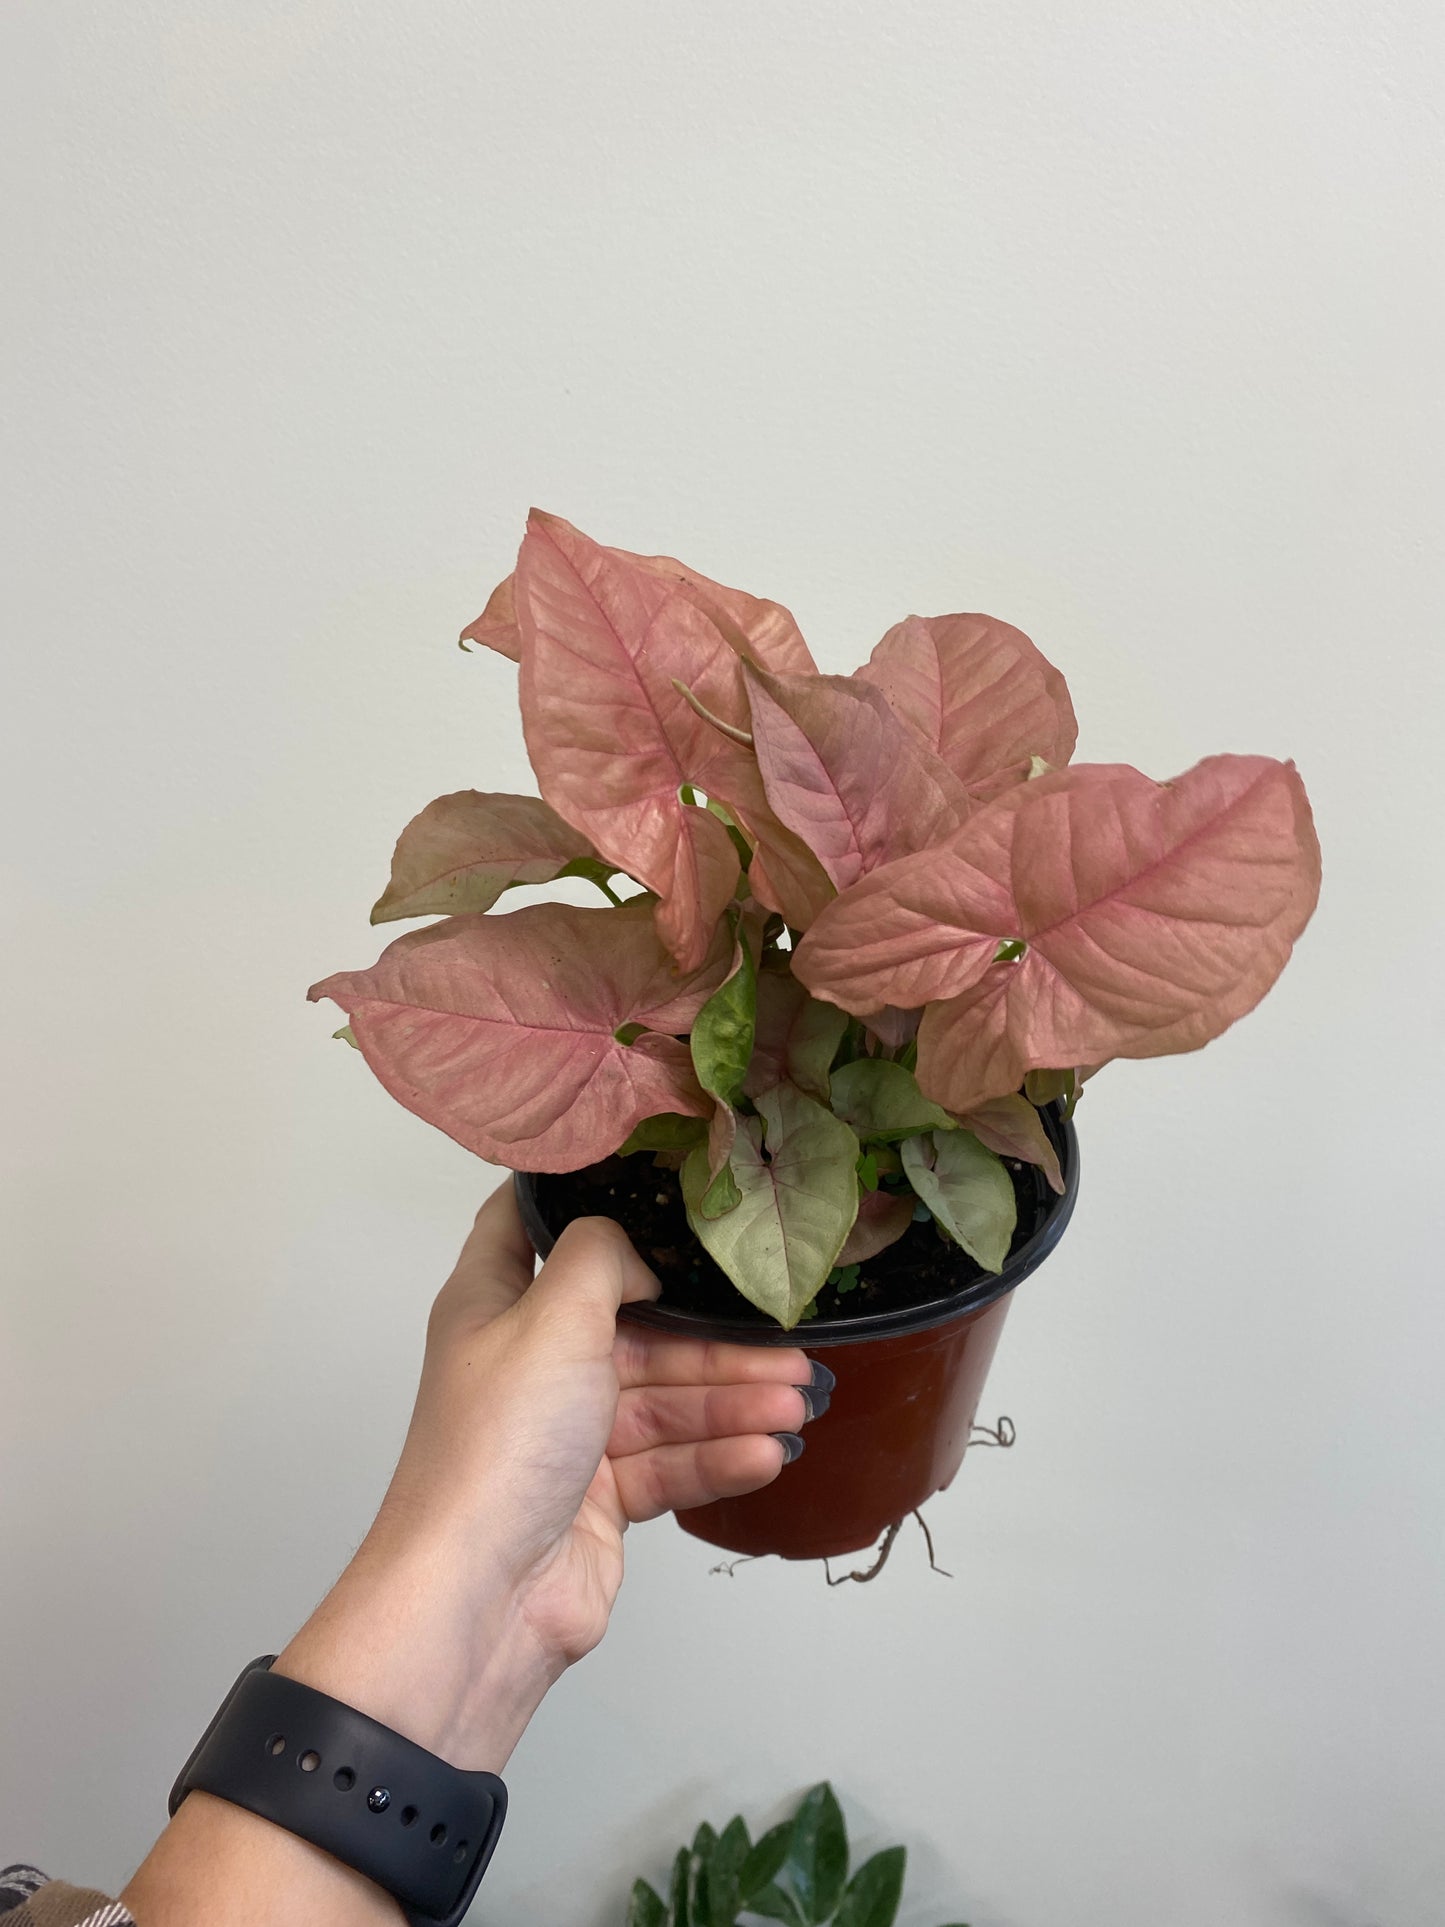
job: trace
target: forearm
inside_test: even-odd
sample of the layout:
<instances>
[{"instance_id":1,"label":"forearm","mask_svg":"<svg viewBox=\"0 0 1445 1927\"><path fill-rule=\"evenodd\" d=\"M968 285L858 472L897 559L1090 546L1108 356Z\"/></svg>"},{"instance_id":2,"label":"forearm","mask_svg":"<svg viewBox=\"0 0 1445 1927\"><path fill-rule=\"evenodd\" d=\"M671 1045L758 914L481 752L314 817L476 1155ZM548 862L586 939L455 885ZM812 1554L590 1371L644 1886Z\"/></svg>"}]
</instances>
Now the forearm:
<instances>
[{"instance_id":1,"label":"forearm","mask_svg":"<svg viewBox=\"0 0 1445 1927\"><path fill-rule=\"evenodd\" d=\"M447 1581L448 1548L412 1546L395 1556L369 1540L325 1601L278 1658L274 1669L341 1700L465 1769L500 1772L557 1669L543 1663L504 1595L480 1604ZM399 1927L401 1911L383 1891L324 1852L239 1806L197 1791L189 1795L121 1897L143 1927L289 1927Z\"/></svg>"},{"instance_id":2,"label":"forearm","mask_svg":"<svg viewBox=\"0 0 1445 1927\"><path fill-rule=\"evenodd\" d=\"M201 1792L192 1792L120 1897L141 1927L290 1927L304 1921L308 1927L400 1927L403 1918L395 1902L376 1886L325 1853L251 1812Z\"/></svg>"}]
</instances>

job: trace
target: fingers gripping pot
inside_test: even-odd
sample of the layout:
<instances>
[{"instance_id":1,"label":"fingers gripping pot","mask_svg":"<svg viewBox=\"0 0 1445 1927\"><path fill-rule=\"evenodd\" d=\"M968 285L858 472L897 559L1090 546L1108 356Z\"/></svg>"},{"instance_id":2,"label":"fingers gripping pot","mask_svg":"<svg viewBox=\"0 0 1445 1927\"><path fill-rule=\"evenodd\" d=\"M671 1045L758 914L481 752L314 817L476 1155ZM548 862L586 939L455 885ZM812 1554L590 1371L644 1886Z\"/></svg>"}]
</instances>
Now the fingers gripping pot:
<instances>
[{"instance_id":1,"label":"fingers gripping pot","mask_svg":"<svg viewBox=\"0 0 1445 1927\"><path fill-rule=\"evenodd\" d=\"M682 1528L700 1539L739 1554L811 1559L861 1551L952 1481L960 1469L1013 1289L1051 1254L1069 1222L1077 1196L1080 1154L1073 1125L1053 1107L1041 1114L1059 1156L1065 1190L1056 1195L1039 1180L1020 1186L1020 1221L1009 1256L999 1274L983 1273L960 1249L956 1255L957 1287L906 1308L815 1318L789 1333L742 1304L739 1316L707 1316L668 1305L665 1274L661 1301L624 1306L621 1317L676 1335L750 1345L799 1346L824 1359L837 1380L827 1412L807 1426L807 1450L776 1481L759 1491L678 1514ZM538 1254L545 1257L568 1218L557 1197L530 1173L516 1173L514 1181L523 1220Z\"/></svg>"}]
</instances>

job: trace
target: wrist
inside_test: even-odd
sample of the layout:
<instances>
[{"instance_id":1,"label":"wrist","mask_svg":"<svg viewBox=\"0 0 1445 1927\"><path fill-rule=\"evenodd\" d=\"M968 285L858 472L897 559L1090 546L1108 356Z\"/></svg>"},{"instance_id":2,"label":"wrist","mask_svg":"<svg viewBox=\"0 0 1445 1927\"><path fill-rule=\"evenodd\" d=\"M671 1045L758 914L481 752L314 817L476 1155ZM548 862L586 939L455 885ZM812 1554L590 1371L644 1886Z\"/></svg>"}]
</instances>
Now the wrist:
<instances>
[{"instance_id":1,"label":"wrist","mask_svg":"<svg viewBox=\"0 0 1445 1927\"><path fill-rule=\"evenodd\" d=\"M369 1539L314 1614L278 1657L274 1669L352 1706L462 1769L500 1772L541 1701L566 1664L543 1649L527 1621L516 1588L504 1579L479 1586L459 1580L459 1572L477 1567L477 1549L469 1546L463 1563L453 1545L412 1541L402 1549L383 1550Z\"/></svg>"}]
</instances>

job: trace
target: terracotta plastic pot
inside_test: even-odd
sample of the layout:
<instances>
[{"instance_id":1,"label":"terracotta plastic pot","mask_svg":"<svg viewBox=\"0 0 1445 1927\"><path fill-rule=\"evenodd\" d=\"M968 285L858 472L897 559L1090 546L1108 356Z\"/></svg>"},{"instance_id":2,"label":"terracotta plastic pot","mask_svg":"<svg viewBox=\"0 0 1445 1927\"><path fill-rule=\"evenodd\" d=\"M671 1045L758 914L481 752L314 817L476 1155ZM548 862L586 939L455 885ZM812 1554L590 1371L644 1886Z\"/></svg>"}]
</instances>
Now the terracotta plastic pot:
<instances>
[{"instance_id":1,"label":"terracotta plastic pot","mask_svg":"<svg viewBox=\"0 0 1445 1927\"><path fill-rule=\"evenodd\" d=\"M1013 1290L1054 1250L1070 1218L1078 1192L1079 1156L1074 1127L1051 1110L1042 1114L1060 1157L1066 1190L1047 1194L1035 1222L999 1273L983 1275L960 1253L959 1270L967 1280L955 1294L909 1308L852 1318L817 1318L792 1333L745 1319L707 1318L653 1303L626 1307L623 1317L675 1333L747 1344L799 1345L824 1359L837 1381L828 1412L805 1427L806 1451L767 1488L677 1515L686 1532L733 1553L811 1559L860 1551L952 1482L961 1466ZM530 1175L518 1173L515 1182L524 1222L541 1256L550 1250L555 1235L540 1215Z\"/></svg>"}]
</instances>

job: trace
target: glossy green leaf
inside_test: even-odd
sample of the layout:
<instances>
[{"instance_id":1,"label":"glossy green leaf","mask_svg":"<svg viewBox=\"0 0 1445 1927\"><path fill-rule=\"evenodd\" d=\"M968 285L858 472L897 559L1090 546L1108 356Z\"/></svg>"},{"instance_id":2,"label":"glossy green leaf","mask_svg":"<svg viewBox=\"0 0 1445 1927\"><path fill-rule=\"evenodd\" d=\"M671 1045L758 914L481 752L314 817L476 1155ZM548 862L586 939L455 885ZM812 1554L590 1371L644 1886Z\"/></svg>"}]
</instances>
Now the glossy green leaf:
<instances>
[{"instance_id":1,"label":"glossy green leaf","mask_svg":"<svg viewBox=\"0 0 1445 1927\"><path fill-rule=\"evenodd\" d=\"M674 1113L663 1113L640 1121L619 1151L621 1156L639 1152L649 1152L690 1149L705 1139L707 1128L705 1120Z\"/></svg>"},{"instance_id":2,"label":"glossy green leaf","mask_svg":"<svg viewBox=\"0 0 1445 1927\"><path fill-rule=\"evenodd\" d=\"M721 1832L711 1857L709 1888L710 1911L700 1923L698 1927L733 1927L741 1900L742 1872L752 1846L747 1826L738 1815Z\"/></svg>"},{"instance_id":3,"label":"glossy green leaf","mask_svg":"<svg viewBox=\"0 0 1445 1927\"><path fill-rule=\"evenodd\" d=\"M779 1878L797 1898L807 1927L816 1927L830 1919L844 1891L848 1866L848 1845L844 1818L831 1786L826 1781L810 1790L795 1815L787 1856Z\"/></svg>"},{"instance_id":4,"label":"glossy green leaf","mask_svg":"<svg viewBox=\"0 0 1445 1927\"><path fill-rule=\"evenodd\" d=\"M901 1846L884 1850L867 1861L854 1876L836 1916L835 1927L892 1927L900 1904L906 1865L906 1850Z\"/></svg>"},{"instance_id":5,"label":"glossy green leaf","mask_svg":"<svg viewBox=\"0 0 1445 1927\"><path fill-rule=\"evenodd\" d=\"M693 1927L711 1927L713 1912L713 1860L718 1842L716 1831L709 1823L704 1822L698 1827L692 1844L689 1880L689 1905Z\"/></svg>"},{"instance_id":6,"label":"glossy green leaf","mask_svg":"<svg viewBox=\"0 0 1445 1927\"><path fill-rule=\"evenodd\" d=\"M785 1927L808 1927L808 1922L799 1905L785 1889L777 1885L770 1885L754 1895L745 1905L745 1911L768 1919L785 1923Z\"/></svg>"},{"instance_id":7,"label":"glossy green leaf","mask_svg":"<svg viewBox=\"0 0 1445 1927\"><path fill-rule=\"evenodd\" d=\"M691 1151L683 1168L682 1186L691 1225L708 1253L748 1300L791 1329L826 1281L858 1213L857 1139L848 1126L790 1084L781 1084L757 1097L758 1118L740 1117L730 1163L740 1200L726 1215L710 1219L704 1206L712 1181L705 1146Z\"/></svg>"},{"instance_id":8,"label":"glossy green leaf","mask_svg":"<svg viewBox=\"0 0 1445 1927\"><path fill-rule=\"evenodd\" d=\"M627 1920L627 1927L667 1927L668 1911L665 1903L646 1881L639 1879L634 1882Z\"/></svg>"},{"instance_id":9,"label":"glossy green leaf","mask_svg":"<svg viewBox=\"0 0 1445 1927\"><path fill-rule=\"evenodd\" d=\"M745 1857L739 1881L741 1899L745 1905L750 1905L753 1897L772 1884L786 1859L792 1830L792 1821L783 1821L762 1835Z\"/></svg>"},{"instance_id":10,"label":"glossy green leaf","mask_svg":"<svg viewBox=\"0 0 1445 1927\"><path fill-rule=\"evenodd\" d=\"M679 1849L673 1865L670 1892L669 1927L698 1927L692 1916L690 1887L691 1879L692 1855L687 1846Z\"/></svg>"},{"instance_id":11,"label":"glossy green leaf","mask_svg":"<svg viewBox=\"0 0 1445 1927\"><path fill-rule=\"evenodd\" d=\"M757 1013L757 977L749 943L739 940L733 971L703 1006L692 1026L690 1045L696 1075L705 1090L733 1106L742 1095L744 1078L752 1055Z\"/></svg>"},{"instance_id":12,"label":"glossy green leaf","mask_svg":"<svg viewBox=\"0 0 1445 1927\"><path fill-rule=\"evenodd\" d=\"M905 1172L915 1193L931 1212L938 1225L988 1271L1002 1270L1016 1224L1017 1206L1010 1176L999 1158L967 1130L935 1132L905 1140L901 1148Z\"/></svg>"},{"instance_id":13,"label":"glossy green leaf","mask_svg":"<svg viewBox=\"0 0 1445 1927\"><path fill-rule=\"evenodd\" d=\"M838 1068L831 1079L831 1103L834 1113L850 1125L861 1140L896 1141L922 1132L953 1129L956 1121L920 1093L915 1076L901 1064L884 1059L862 1058Z\"/></svg>"}]
</instances>

